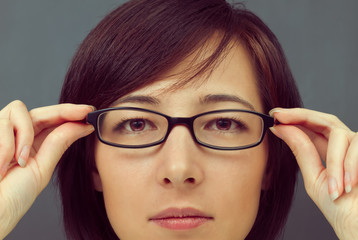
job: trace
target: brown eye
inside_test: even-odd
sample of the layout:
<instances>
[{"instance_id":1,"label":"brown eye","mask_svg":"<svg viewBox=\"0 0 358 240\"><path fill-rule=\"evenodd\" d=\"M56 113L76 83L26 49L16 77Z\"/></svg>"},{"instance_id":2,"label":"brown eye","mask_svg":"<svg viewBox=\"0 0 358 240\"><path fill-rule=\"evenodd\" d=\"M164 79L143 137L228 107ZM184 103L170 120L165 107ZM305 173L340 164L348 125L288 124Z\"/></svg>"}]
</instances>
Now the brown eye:
<instances>
[{"instance_id":1,"label":"brown eye","mask_svg":"<svg viewBox=\"0 0 358 240\"><path fill-rule=\"evenodd\" d=\"M131 118L133 119L122 120L122 122L118 123L114 129L115 132L123 134L126 133L124 134L137 133L135 134L143 133L148 131L152 131L157 129L156 125L151 121L147 119L139 118Z\"/></svg>"},{"instance_id":2,"label":"brown eye","mask_svg":"<svg viewBox=\"0 0 358 240\"><path fill-rule=\"evenodd\" d=\"M231 120L227 119L220 119L216 121L216 128L219 130L229 130L231 128L232 122Z\"/></svg>"},{"instance_id":3,"label":"brown eye","mask_svg":"<svg viewBox=\"0 0 358 240\"><path fill-rule=\"evenodd\" d=\"M232 133L237 132L239 132L247 130L247 125L242 122L241 121L228 118L218 118L209 121L206 123L204 129L213 131L228 132Z\"/></svg>"},{"instance_id":4,"label":"brown eye","mask_svg":"<svg viewBox=\"0 0 358 240\"><path fill-rule=\"evenodd\" d=\"M144 120L136 119L138 120L134 120L130 121L129 125L131 130L134 131L141 131L145 129L145 126L146 124Z\"/></svg>"}]
</instances>

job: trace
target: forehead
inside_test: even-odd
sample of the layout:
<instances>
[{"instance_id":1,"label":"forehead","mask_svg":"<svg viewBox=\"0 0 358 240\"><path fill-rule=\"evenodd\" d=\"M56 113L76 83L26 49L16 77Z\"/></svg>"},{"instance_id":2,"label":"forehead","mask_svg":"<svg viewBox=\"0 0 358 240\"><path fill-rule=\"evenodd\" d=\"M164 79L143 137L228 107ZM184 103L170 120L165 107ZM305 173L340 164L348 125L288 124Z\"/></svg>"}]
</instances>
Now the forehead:
<instances>
[{"instance_id":1,"label":"forehead","mask_svg":"<svg viewBox=\"0 0 358 240\"><path fill-rule=\"evenodd\" d=\"M229 97L233 98L241 99L253 106L254 110L262 112L262 106L257 85L256 76L256 72L250 56L246 49L240 44L232 44L222 56L214 67L207 70L204 74L200 74L184 84L182 83L191 71L205 59L210 52L201 50L185 59L169 71L162 75L160 79L127 95L115 102L116 105L123 99L128 99L137 96L150 96L155 101L161 104L165 104L169 105L180 102L188 104L198 104L203 102L203 100L212 95L221 96L222 102L228 102Z\"/></svg>"}]
</instances>

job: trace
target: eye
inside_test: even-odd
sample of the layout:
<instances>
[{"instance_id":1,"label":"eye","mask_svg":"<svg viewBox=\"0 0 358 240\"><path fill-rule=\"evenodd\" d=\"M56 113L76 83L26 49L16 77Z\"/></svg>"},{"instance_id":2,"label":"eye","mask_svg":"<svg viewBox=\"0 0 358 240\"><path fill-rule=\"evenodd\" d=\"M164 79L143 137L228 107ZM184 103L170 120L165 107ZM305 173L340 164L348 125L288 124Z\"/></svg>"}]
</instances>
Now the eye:
<instances>
[{"instance_id":1,"label":"eye","mask_svg":"<svg viewBox=\"0 0 358 240\"><path fill-rule=\"evenodd\" d=\"M231 120L227 119L220 119L216 121L215 124L216 129L221 130L229 130L231 128L232 122Z\"/></svg>"},{"instance_id":2,"label":"eye","mask_svg":"<svg viewBox=\"0 0 358 240\"><path fill-rule=\"evenodd\" d=\"M135 131L143 131L141 130L145 129L146 123L144 120L140 119L135 119L137 120L133 120L129 121L129 126L130 130Z\"/></svg>"},{"instance_id":3,"label":"eye","mask_svg":"<svg viewBox=\"0 0 358 240\"><path fill-rule=\"evenodd\" d=\"M123 120L119 123L116 126L114 130L115 131L123 133L134 133L134 132L138 133L150 130L155 130L156 128L155 123L154 125L151 121L144 119L139 118L137 119L131 119Z\"/></svg>"},{"instance_id":4,"label":"eye","mask_svg":"<svg viewBox=\"0 0 358 240\"><path fill-rule=\"evenodd\" d=\"M205 125L205 129L209 130L226 131L242 131L246 129L247 129L246 125L238 120L231 119L227 118L222 118L218 119L215 119L210 121Z\"/></svg>"}]
</instances>

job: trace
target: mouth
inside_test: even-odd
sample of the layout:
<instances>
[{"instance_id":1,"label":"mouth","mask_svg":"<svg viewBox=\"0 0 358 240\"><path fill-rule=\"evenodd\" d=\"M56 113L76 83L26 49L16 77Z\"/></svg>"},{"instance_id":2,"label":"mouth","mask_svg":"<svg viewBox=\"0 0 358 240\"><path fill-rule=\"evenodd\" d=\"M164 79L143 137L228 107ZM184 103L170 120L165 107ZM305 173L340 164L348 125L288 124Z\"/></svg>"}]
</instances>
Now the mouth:
<instances>
[{"instance_id":1,"label":"mouth","mask_svg":"<svg viewBox=\"0 0 358 240\"><path fill-rule=\"evenodd\" d=\"M186 230L195 228L200 226L215 219L211 216L207 215L196 209L192 208L169 208L150 218L149 221L155 223L161 227L173 230Z\"/></svg>"}]
</instances>

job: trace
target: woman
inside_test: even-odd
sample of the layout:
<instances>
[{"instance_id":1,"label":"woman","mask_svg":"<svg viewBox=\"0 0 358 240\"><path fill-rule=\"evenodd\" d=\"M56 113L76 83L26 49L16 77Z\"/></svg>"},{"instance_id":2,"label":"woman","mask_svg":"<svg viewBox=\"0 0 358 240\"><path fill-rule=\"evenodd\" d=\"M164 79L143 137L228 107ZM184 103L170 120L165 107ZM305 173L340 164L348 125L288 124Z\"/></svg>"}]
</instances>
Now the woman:
<instances>
[{"instance_id":1,"label":"woman","mask_svg":"<svg viewBox=\"0 0 358 240\"><path fill-rule=\"evenodd\" d=\"M269 29L253 14L245 10L232 8L223 1L133 1L122 6L107 16L86 38L76 55L66 77L61 96L61 102L89 105L62 105L39 108L28 113L25 106L16 100L2 110L3 147L1 192L4 221L0 232L7 234L47 183L59 159L58 174L64 209L65 224L69 237L77 239L272 239L278 236L287 216L292 197L297 169L296 161L288 147L292 150L302 170L307 191L325 215L341 239L354 239L357 211L356 207L357 137L337 119L328 115L303 109L278 109L274 107L301 107L301 102L296 87L279 44ZM96 127L97 138L93 135L82 139L93 131L92 127L81 122L93 109L90 104L98 109L117 108L89 114L87 120ZM271 114L279 124L270 129L277 137L269 132L264 138L264 130L272 125L272 119L264 115L274 108ZM167 116L180 118L169 121L180 121L167 127ZM320 158L326 159L327 169L322 166ZM25 185L17 188L20 176ZM20 168L12 159L14 154L18 164L25 168Z\"/></svg>"}]
</instances>

